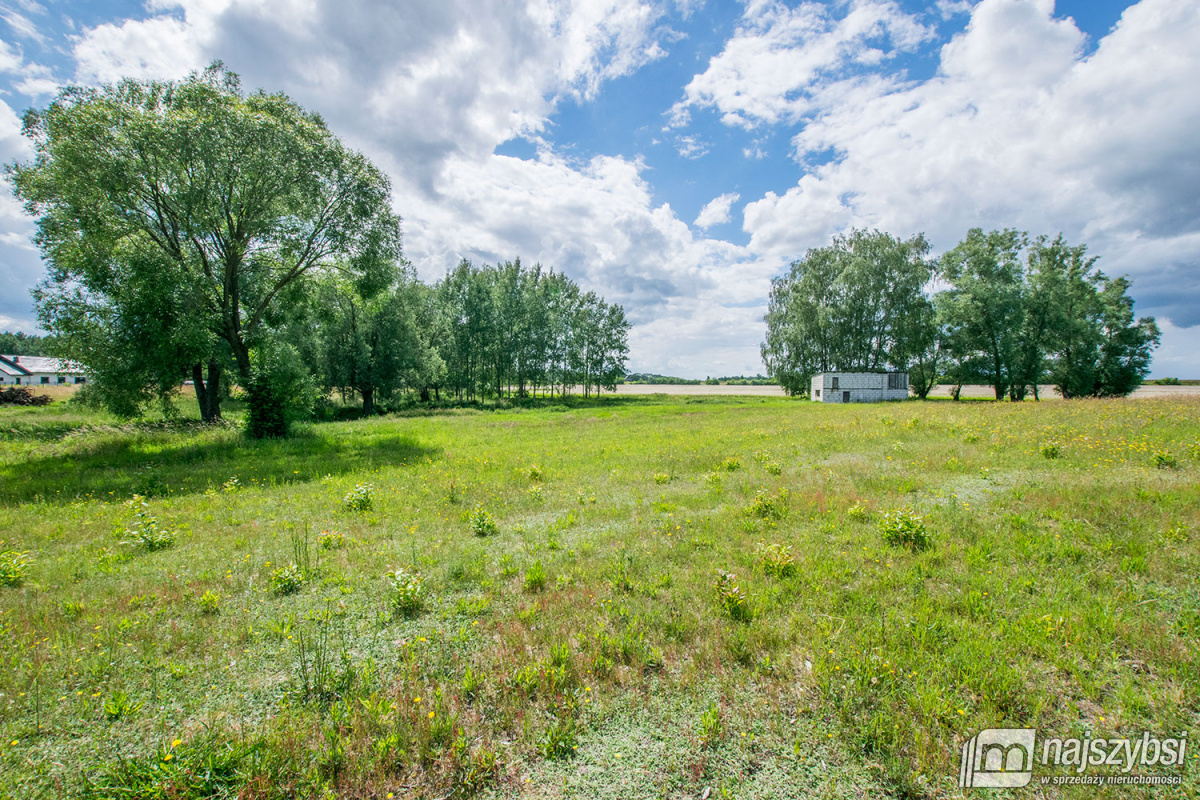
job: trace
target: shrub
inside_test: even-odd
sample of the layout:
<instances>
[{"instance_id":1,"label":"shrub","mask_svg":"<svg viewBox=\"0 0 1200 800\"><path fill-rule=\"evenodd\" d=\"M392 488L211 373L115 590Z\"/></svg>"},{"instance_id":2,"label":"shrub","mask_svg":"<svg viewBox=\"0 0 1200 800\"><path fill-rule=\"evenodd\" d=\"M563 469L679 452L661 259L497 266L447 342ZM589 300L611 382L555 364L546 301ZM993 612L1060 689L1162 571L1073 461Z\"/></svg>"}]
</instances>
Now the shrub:
<instances>
[{"instance_id":1,"label":"shrub","mask_svg":"<svg viewBox=\"0 0 1200 800\"><path fill-rule=\"evenodd\" d=\"M25 567L27 563L27 554L10 550L0 552L0 586L11 587L19 587L23 584L25 576Z\"/></svg>"},{"instance_id":2,"label":"shrub","mask_svg":"<svg viewBox=\"0 0 1200 800\"><path fill-rule=\"evenodd\" d=\"M220 595L208 589L204 594L199 597L197 603L202 614L207 615L214 615L219 614L220 608Z\"/></svg>"},{"instance_id":3,"label":"shrub","mask_svg":"<svg viewBox=\"0 0 1200 800\"><path fill-rule=\"evenodd\" d=\"M719 707L716 702L710 702L709 706L701 713L699 723L699 732L702 745L708 747L712 746L723 738L724 730Z\"/></svg>"},{"instance_id":4,"label":"shrub","mask_svg":"<svg viewBox=\"0 0 1200 800\"><path fill-rule=\"evenodd\" d=\"M461 684L461 690L464 697L471 699L475 698L481 690L483 685L483 680L468 667L465 669Z\"/></svg>"},{"instance_id":5,"label":"shrub","mask_svg":"<svg viewBox=\"0 0 1200 800\"><path fill-rule=\"evenodd\" d=\"M1172 453L1166 450L1156 450L1152 456L1154 464L1158 469L1173 469L1178 467L1178 460Z\"/></svg>"},{"instance_id":6,"label":"shrub","mask_svg":"<svg viewBox=\"0 0 1200 800\"><path fill-rule=\"evenodd\" d=\"M484 537L495 535L498 533L498 526L491 514L487 511L481 508L477 508L469 517L469 526L472 533L477 536Z\"/></svg>"},{"instance_id":7,"label":"shrub","mask_svg":"<svg viewBox=\"0 0 1200 800\"><path fill-rule=\"evenodd\" d=\"M153 552L171 547L175 540L174 531L161 527L156 517L151 514L149 506L142 495L135 494L128 504L135 511L133 524L126 531L126 535L130 537L130 543L143 547L148 551Z\"/></svg>"},{"instance_id":8,"label":"shrub","mask_svg":"<svg viewBox=\"0 0 1200 800\"><path fill-rule=\"evenodd\" d=\"M760 543L758 555L765 575L783 578L794 576L797 570L791 546L776 544L765 545Z\"/></svg>"},{"instance_id":9,"label":"shrub","mask_svg":"<svg viewBox=\"0 0 1200 800\"><path fill-rule=\"evenodd\" d=\"M270 584L273 592L279 595L288 595L296 593L302 588L305 578L299 566L294 562L276 569L270 575Z\"/></svg>"},{"instance_id":10,"label":"shrub","mask_svg":"<svg viewBox=\"0 0 1200 800\"><path fill-rule=\"evenodd\" d=\"M544 589L546 582L546 577L544 568L540 561L537 561L532 564L525 573L524 580L525 589L530 592L540 592Z\"/></svg>"},{"instance_id":11,"label":"shrub","mask_svg":"<svg viewBox=\"0 0 1200 800\"><path fill-rule=\"evenodd\" d=\"M287 437L292 422L310 415L316 399L317 391L303 358L294 347L284 344L256 351L252 355L251 373L244 390L247 405L246 432L252 439Z\"/></svg>"},{"instance_id":12,"label":"shrub","mask_svg":"<svg viewBox=\"0 0 1200 800\"><path fill-rule=\"evenodd\" d=\"M717 593L718 599L723 609L731 619L741 622L749 622L753 615L749 605L746 593L736 585L737 576L719 568L717 572L718 577L714 585Z\"/></svg>"},{"instance_id":13,"label":"shrub","mask_svg":"<svg viewBox=\"0 0 1200 800\"><path fill-rule=\"evenodd\" d=\"M786 502L788 495L786 488L781 488L777 494L770 494L764 489L759 489L756 493L754 498L746 509L747 515L754 516L764 519L778 520L783 518L786 514Z\"/></svg>"},{"instance_id":14,"label":"shrub","mask_svg":"<svg viewBox=\"0 0 1200 800\"><path fill-rule=\"evenodd\" d=\"M359 483L343 497L342 506L345 510L360 512L371 510L373 506L373 498L374 488L372 483Z\"/></svg>"},{"instance_id":15,"label":"shrub","mask_svg":"<svg viewBox=\"0 0 1200 800\"><path fill-rule=\"evenodd\" d=\"M926 549L929 545L928 534L922 518L907 510L898 510L884 516L880 523L880 529L886 542L893 546L904 546L915 552Z\"/></svg>"},{"instance_id":16,"label":"shrub","mask_svg":"<svg viewBox=\"0 0 1200 800\"><path fill-rule=\"evenodd\" d=\"M556 719L544 732L538 743L538 748L545 759L552 760L571 757L577 749L577 726L574 720L570 718Z\"/></svg>"},{"instance_id":17,"label":"shrub","mask_svg":"<svg viewBox=\"0 0 1200 800\"><path fill-rule=\"evenodd\" d=\"M134 703L125 692L118 690L104 700L103 707L106 717L112 722L135 713L142 707L142 703Z\"/></svg>"},{"instance_id":18,"label":"shrub","mask_svg":"<svg viewBox=\"0 0 1200 800\"><path fill-rule=\"evenodd\" d=\"M423 580L419 575L409 572L403 568L399 568L389 575L391 586L391 605L394 612L405 617L413 617L423 609L425 597L424 584Z\"/></svg>"},{"instance_id":19,"label":"shrub","mask_svg":"<svg viewBox=\"0 0 1200 800\"><path fill-rule=\"evenodd\" d=\"M1052 440L1043 444L1040 449L1041 454L1047 459L1053 460L1059 458L1061 454L1061 448L1059 442Z\"/></svg>"},{"instance_id":20,"label":"shrub","mask_svg":"<svg viewBox=\"0 0 1200 800\"><path fill-rule=\"evenodd\" d=\"M334 530L322 530L318 536L318 543L321 549L328 550L339 549L345 545L345 535L338 531Z\"/></svg>"}]
</instances>

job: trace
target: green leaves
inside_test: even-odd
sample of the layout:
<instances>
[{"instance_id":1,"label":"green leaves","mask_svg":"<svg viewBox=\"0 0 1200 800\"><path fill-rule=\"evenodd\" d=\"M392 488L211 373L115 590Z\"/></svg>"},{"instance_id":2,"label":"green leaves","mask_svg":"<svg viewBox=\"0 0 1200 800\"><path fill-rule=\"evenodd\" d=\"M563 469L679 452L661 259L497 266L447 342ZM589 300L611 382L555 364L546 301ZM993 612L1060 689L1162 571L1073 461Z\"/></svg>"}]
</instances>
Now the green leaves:
<instances>
[{"instance_id":1,"label":"green leaves","mask_svg":"<svg viewBox=\"0 0 1200 800\"><path fill-rule=\"evenodd\" d=\"M891 365L906 367L912 358L932 346L932 312L923 290L933 275L926 257L930 247L921 234L904 242L880 231L855 230L844 236L837 236L829 247L810 250L801 261L793 262L789 274L773 281L766 321L768 332L761 351L769 372L789 394L807 394L812 374L827 370L875 370Z\"/></svg>"},{"instance_id":2,"label":"green leaves","mask_svg":"<svg viewBox=\"0 0 1200 800\"><path fill-rule=\"evenodd\" d=\"M318 116L306 112L283 94L242 93L237 76L217 64L182 81L127 81L97 88L67 87L45 112L27 117L26 134L34 143L35 161L9 168L18 195L38 221L37 242L52 270L36 294L42 326L61 335L63 353L95 373L111 409L135 414L148 399L165 397L196 364L207 364L216 384L223 366L234 364L243 383L251 379L250 351L273 337L267 318L292 286L304 285L310 275L338 268L368 294L392 283L400 253L399 219L390 209L390 182L365 157L344 147Z\"/></svg>"}]
</instances>

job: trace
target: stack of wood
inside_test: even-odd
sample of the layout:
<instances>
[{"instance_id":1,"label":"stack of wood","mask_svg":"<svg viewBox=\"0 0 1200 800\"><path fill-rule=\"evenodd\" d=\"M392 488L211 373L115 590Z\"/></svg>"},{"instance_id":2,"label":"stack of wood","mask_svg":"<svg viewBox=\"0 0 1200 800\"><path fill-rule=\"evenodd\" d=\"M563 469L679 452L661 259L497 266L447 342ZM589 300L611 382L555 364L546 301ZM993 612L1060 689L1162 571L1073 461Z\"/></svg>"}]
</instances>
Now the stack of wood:
<instances>
[{"instance_id":1,"label":"stack of wood","mask_svg":"<svg viewBox=\"0 0 1200 800\"><path fill-rule=\"evenodd\" d=\"M53 399L48 395L36 395L27 387L16 386L0 390L0 405L41 406L49 404Z\"/></svg>"}]
</instances>

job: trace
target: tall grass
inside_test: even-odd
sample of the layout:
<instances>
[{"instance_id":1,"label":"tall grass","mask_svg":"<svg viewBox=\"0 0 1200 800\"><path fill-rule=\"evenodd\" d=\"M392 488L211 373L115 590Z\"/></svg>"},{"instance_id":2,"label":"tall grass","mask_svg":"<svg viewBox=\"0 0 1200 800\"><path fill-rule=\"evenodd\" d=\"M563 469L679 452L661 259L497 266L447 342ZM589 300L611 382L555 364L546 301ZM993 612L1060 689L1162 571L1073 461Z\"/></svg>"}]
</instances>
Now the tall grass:
<instances>
[{"instance_id":1,"label":"tall grass","mask_svg":"<svg viewBox=\"0 0 1200 800\"><path fill-rule=\"evenodd\" d=\"M1198 559L1200 402L1193 400L825 406L777 398L664 398L372 419L313 425L286 441L249 442L235 430L176 423L127 425L65 405L0 411L0 552L20 554L21 579L0 589L0 796L258 797L510 795L687 796L955 796L960 745L984 727L1031 727L1061 735L1118 736L1197 729L1200 683ZM154 550L129 537L134 511L174 534L173 546ZM359 486L373 486L370 507L346 509L342 501ZM474 535L480 509L496 523L493 536ZM301 579L281 592L271 579L293 568ZM1092 796L1069 787L1045 787L1046 796ZM1184 793L1198 791L1192 753ZM317 531L337 531L337 547L325 546Z\"/></svg>"}]
</instances>

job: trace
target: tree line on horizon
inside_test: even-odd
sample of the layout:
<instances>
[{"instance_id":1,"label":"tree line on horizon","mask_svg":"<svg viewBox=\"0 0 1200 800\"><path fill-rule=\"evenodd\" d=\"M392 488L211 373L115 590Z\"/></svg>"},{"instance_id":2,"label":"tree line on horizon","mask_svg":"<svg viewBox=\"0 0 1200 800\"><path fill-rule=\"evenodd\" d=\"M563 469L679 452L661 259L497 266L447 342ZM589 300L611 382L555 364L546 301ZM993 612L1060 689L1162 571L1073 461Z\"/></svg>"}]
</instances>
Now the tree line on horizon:
<instances>
[{"instance_id":1,"label":"tree line on horizon","mask_svg":"<svg viewBox=\"0 0 1200 800\"><path fill-rule=\"evenodd\" d=\"M1039 384L1053 384L1064 398L1126 396L1147 376L1152 353L1161 336L1153 317L1135 318L1128 277L1111 278L1098 270L1085 245L1069 245L1060 235L1053 239L1008 229L986 232L976 227L959 243L936 260L929 257L930 246L921 233L905 241L880 231L855 230L835 237L829 246L812 249L772 284L761 353L770 373L790 395L807 394L812 376L825 371L908 371L913 392L923 399L938 382L950 383L955 400L964 384L992 385L997 399L1023 400L1030 392L1037 398Z\"/></svg>"},{"instance_id":2,"label":"tree line on horizon","mask_svg":"<svg viewBox=\"0 0 1200 800\"><path fill-rule=\"evenodd\" d=\"M87 391L120 416L134 416L156 401L168 408L183 379L191 379L203 421L218 421L232 382L245 391L251 435L284 435L290 420L305 415L324 389L360 395L366 412L398 393L466 400L547 391L552 395L611 388L624 375L628 329L623 310L554 271L513 261L479 268L464 260L431 287L421 283L401 253L400 219L391 209L389 179L361 154L345 147L320 118L281 94L242 91L237 75L216 64L179 82L126 80L105 87L65 87L47 109L26 112L22 133L33 142L34 160L6 166L7 177L37 224L36 239L49 273L33 292L40 325L52 335L51 352L81 364L94 378Z\"/></svg>"}]
</instances>

